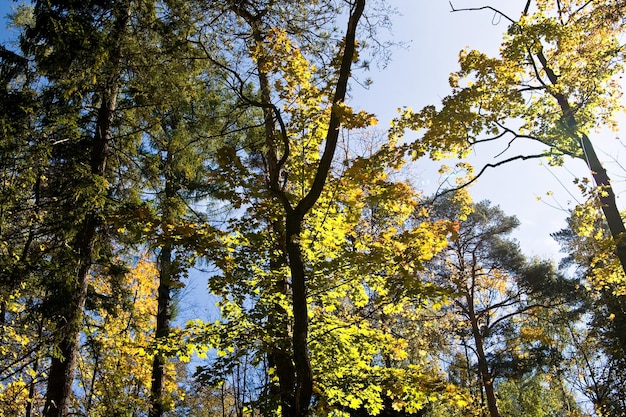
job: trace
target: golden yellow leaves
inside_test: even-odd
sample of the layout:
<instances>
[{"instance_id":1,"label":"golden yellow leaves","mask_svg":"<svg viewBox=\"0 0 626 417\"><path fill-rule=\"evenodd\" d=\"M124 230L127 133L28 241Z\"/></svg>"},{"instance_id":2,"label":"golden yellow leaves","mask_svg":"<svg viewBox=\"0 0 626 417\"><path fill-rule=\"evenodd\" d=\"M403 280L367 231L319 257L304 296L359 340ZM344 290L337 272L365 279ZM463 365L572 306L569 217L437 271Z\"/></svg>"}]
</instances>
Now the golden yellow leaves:
<instances>
[{"instance_id":1,"label":"golden yellow leaves","mask_svg":"<svg viewBox=\"0 0 626 417\"><path fill-rule=\"evenodd\" d=\"M343 103L340 103L334 107L333 111L340 117L343 126L348 129L361 129L372 126L375 126L378 122L374 114L368 113L363 110L356 112L350 107Z\"/></svg>"},{"instance_id":2,"label":"golden yellow leaves","mask_svg":"<svg viewBox=\"0 0 626 417\"><path fill-rule=\"evenodd\" d=\"M120 288L114 288L112 280L104 274L94 274L91 284L93 291L105 299L117 291L126 294L129 298L119 305L97 305L86 317L85 343L78 360L78 383L83 385L94 401L95 407L89 410L89 415L104 417L110 415L111 409L106 407L117 407L128 410L147 410L152 374L152 363L154 355L158 350L178 351L181 340L175 340L178 333L173 330L171 340L154 340L154 332L157 308L158 271L154 262L144 256L115 284ZM167 397L164 401L171 402L177 388L175 383L176 373L174 362L168 362L166 387ZM133 391L128 390L129 384L133 387Z\"/></svg>"},{"instance_id":3,"label":"golden yellow leaves","mask_svg":"<svg viewBox=\"0 0 626 417\"><path fill-rule=\"evenodd\" d=\"M356 112L344 103L338 104L332 110L329 96L334 79L327 74L319 74L317 69L307 58L304 53L285 30L274 28L269 30L263 43L257 43L254 47L252 54L260 71L271 77L275 93L282 102L282 108L290 117L288 131L293 135L302 134L303 130L313 131L317 122L324 121L317 131L324 132L331 110L341 117L343 125L347 128L364 128L376 124L375 116L362 111Z\"/></svg>"}]
</instances>

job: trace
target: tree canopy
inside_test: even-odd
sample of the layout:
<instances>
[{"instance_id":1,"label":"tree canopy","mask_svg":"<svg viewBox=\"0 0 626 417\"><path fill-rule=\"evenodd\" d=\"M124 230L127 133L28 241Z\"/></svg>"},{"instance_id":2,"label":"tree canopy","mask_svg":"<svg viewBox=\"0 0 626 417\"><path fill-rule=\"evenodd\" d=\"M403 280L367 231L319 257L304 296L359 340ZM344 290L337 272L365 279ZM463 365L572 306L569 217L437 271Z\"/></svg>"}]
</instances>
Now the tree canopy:
<instances>
[{"instance_id":1,"label":"tree canopy","mask_svg":"<svg viewBox=\"0 0 626 417\"><path fill-rule=\"evenodd\" d=\"M498 57L472 50L462 51L448 97L417 112L404 108L387 131L378 131L376 114L353 104L370 61L390 56L380 32L392 22L391 1L358 0L168 1L103 0L73 1L38 0L18 6L10 20L20 35L0 51L0 416L282 416L612 416L626 413L619 389L625 376L624 310L626 258L623 223L609 179L593 152L594 128L616 125L623 58L623 3L610 0L595 2L529 0L516 18L485 5L509 23ZM514 156L497 162L540 157L561 165L567 156L586 160L593 180L579 179L588 201L572 211L567 228L553 235L568 255L560 266L552 259L528 258L511 235L521 222L487 201L474 203L468 186L481 177L462 158L478 145L529 140L545 147L539 154ZM455 155L469 175L435 196L427 196L406 167ZM191 290L218 313L213 317L178 315ZM189 290L188 281L200 277L207 287Z\"/></svg>"}]
</instances>

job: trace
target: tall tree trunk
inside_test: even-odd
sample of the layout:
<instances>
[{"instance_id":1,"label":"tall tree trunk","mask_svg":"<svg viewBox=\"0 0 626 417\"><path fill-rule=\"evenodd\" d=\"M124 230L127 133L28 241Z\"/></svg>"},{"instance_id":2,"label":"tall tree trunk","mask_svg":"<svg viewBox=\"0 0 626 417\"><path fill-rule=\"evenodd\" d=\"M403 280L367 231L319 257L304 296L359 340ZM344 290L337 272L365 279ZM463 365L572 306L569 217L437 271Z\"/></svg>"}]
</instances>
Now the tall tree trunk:
<instances>
[{"instance_id":1,"label":"tall tree trunk","mask_svg":"<svg viewBox=\"0 0 626 417\"><path fill-rule=\"evenodd\" d=\"M286 247L288 255L292 282L292 308L294 316L293 344L296 372L295 406L292 417L304 417L308 415L312 396L313 376L310 364L308 348L308 313L306 275L300 243L300 234L304 218L317 202L325 186L337 145L341 123L341 117L336 109L332 109L323 152L319 162L311 188L307 194L300 200L296 207L292 209L285 195L280 199L284 202L286 213ZM345 100L348 82L351 72L351 68L356 48L356 29L365 7L365 0L357 0L351 7L345 38L345 47L343 52L333 99L333 106L337 106Z\"/></svg>"},{"instance_id":2,"label":"tall tree trunk","mask_svg":"<svg viewBox=\"0 0 626 417\"><path fill-rule=\"evenodd\" d=\"M616 246L615 252L621 264L623 270L626 275L626 230L616 202L615 194L612 187L609 176L599 160L592 144L587 135L583 133L580 138L581 146L584 154L584 158L590 170L596 184L600 189L600 194L599 199L604 216L609 228L611 235L615 242Z\"/></svg>"},{"instance_id":3,"label":"tall tree trunk","mask_svg":"<svg viewBox=\"0 0 626 417\"><path fill-rule=\"evenodd\" d=\"M268 365L275 368L278 379L278 389L272 384L270 388L272 399L277 399L281 405L282 415L286 417L292 415L295 404L294 386L296 386L296 373L293 360L292 349L292 329L288 319L288 313L282 305L277 302L270 313L268 331L271 335L274 342L268 355ZM276 240L279 246L270 260L270 270L275 271L288 265L287 256L287 250L284 244L285 229L283 220L270 221L271 232L278 237ZM280 273L279 278L274 284L273 291L286 296L290 293L289 283Z\"/></svg>"},{"instance_id":4,"label":"tall tree trunk","mask_svg":"<svg viewBox=\"0 0 626 417\"><path fill-rule=\"evenodd\" d=\"M48 376L47 387L44 409L43 413L44 417L63 417L67 415L68 408L72 393L72 387L79 343L80 332L87 293L88 283L88 275L90 270L96 230L95 216L90 215L84 224L73 246L80 256L80 264L77 274L72 279L64 306L63 312L59 312L59 321L57 325L62 334L58 347L58 354L52 357Z\"/></svg>"},{"instance_id":5,"label":"tall tree trunk","mask_svg":"<svg viewBox=\"0 0 626 417\"><path fill-rule=\"evenodd\" d=\"M157 342L164 340L168 337L170 329L171 314L172 268L172 249L171 245L167 244L162 247L158 257L159 281L158 294L155 338ZM161 417L166 410L163 399L164 395L165 367L168 359L157 351L153 360L152 369L150 406L149 417Z\"/></svg>"},{"instance_id":6,"label":"tall tree trunk","mask_svg":"<svg viewBox=\"0 0 626 417\"><path fill-rule=\"evenodd\" d=\"M614 192L608 175L598 158L592 143L586 134L580 131L580 127L567 97L562 92L556 92L551 94L559 105L562 114L561 119L568 135L579 143L582 154L581 158L584 159L600 192L600 198L601 208L613 239L616 245L615 253L619 260L623 270L626 275L626 229L617 205ZM558 87L558 77L550 66L542 50L538 50L537 57L551 84Z\"/></svg>"},{"instance_id":7,"label":"tall tree trunk","mask_svg":"<svg viewBox=\"0 0 626 417\"><path fill-rule=\"evenodd\" d=\"M174 246L167 241L160 249L157 265L159 276L159 282L157 298L157 307L155 339L158 344L169 337L172 315L171 301L174 281L179 280L178 272L174 268L173 262ZM177 211L179 186L176 179L172 177L173 167L172 153L169 148L163 162L163 170L165 178L164 193L163 198L160 202L161 214L161 226L164 230L177 222ZM162 417L166 410L164 399L167 357L157 350L153 359L151 381L151 392L149 417Z\"/></svg>"},{"instance_id":8,"label":"tall tree trunk","mask_svg":"<svg viewBox=\"0 0 626 417\"><path fill-rule=\"evenodd\" d=\"M499 411L497 406L497 402L493 385L493 378L489 369L489 365L487 359L484 349L484 342L477 317L475 311L473 298L470 294L466 295L466 300L468 308L468 318L470 319L478 363L479 372L484 390L490 417L500 417Z\"/></svg>"}]
</instances>

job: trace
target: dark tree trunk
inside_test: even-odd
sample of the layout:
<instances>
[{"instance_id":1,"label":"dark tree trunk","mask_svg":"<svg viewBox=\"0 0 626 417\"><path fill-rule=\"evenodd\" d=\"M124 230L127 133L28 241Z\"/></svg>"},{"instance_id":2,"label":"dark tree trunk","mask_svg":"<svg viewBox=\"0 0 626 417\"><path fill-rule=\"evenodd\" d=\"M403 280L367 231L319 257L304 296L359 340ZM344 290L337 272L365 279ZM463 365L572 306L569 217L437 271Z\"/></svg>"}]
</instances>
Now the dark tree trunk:
<instances>
[{"instance_id":1,"label":"dark tree trunk","mask_svg":"<svg viewBox=\"0 0 626 417\"><path fill-rule=\"evenodd\" d=\"M76 356L78 349L80 332L86 299L96 235L100 225L97 213L92 212L87 214L86 218L72 245L73 251L78 258L77 274L73 277L69 277L71 282L66 291L62 291L61 295L65 299L58 299L56 304L64 307L56 314L59 318L57 326L61 333L61 339L58 346L60 356L52 357L48 380L48 384L44 409L44 417L64 417L67 413L67 409L72 392ZM107 144L110 139L110 128L116 101L116 94L111 94L108 99L102 102L99 115L91 160L91 175L103 175L106 162Z\"/></svg>"},{"instance_id":2,"label":"dark tree trunk","mask_svg":"<svg viewBox=\"0 0 626 417\"><path fill-rule=\"evenodd\" d=\"M594 179L596 186L600 188L600 198L601 207L611 234L616 244L616 255L621 263L622 269L626 274L626 230L616 202L615 195L608 175L598 158L592 143L584 132L580 131L578 122L575 116L575 112L572 108L567 97L558 92L552 94L559 106L562 114L561 119L568 135L579 143L582 153L579 157L585 161ZM541 49L536 55L549 80L554 86L558 85L558 77L549 65Z\"/></svg>"},{"instance_id":3,"label":"dark tree trunk","mask_svg":"<svg viewBox=\"0 0 626 417\"><path fill-rule=\"evenodd\" d=\"M171 316L172 266L172 250L171 245L167 244L162 247L158 257L159 281L157 300L157 309L155 338L157 343L165 340L169 336ZM167 357L157 351L153 359L152 369L150 406L149 417L162 417L165 411L163 396L164 398L165 368L167 361Z\"/></svg>"},{"instance_id":4,"label":"dark tree trunk","mask_svg":"<svg viewBox=\"0 0 626 417\"><path fill-rule=\"evenodd\" d=\"M272 385L271 397L273 401L278 400L281 406L283 416L290 416L295 405L295 397L294 388L296 384L296 373L293 360L292 349L291 325L287 319L289 315L282 305L276 303L270 314L269 326L268 331L272 336L274 343L268 355L268 365L275 368L278 379L278 388ZM278 237L276 240L279 246L270 260L270 270L277 270L288 265L287 258L287 250L285 246L285 234L284 221L271 221L271 232ZM274 284L273 291L287 296L290 291L288 282L281 276Z\"/></svg>"},{"instance_id":5,"label":"dark tree trunk","mask_svg":"<svg viewBox=\"0 0 626 417\"><path fill-rule=\"evenodd\" d=\"M71 289L71 293L66 301L65 313L61 316L59 326L63 335L58 347L60 356L56 356L52 358L50 367L43 416L48 417L63 417L67 415L68 408L72 393L72 387L78 349L81 324L86 299L88 283L87 277L91 266L90 258L84 258L83 263L80 267ZM93 237L96 231L87 223L83 231L83 239L90 240L85 248L90 257L93 248Z\"/></svg>"},{"instance_id":6,"label":"dark tree trunk","mask_svg":"<svg viewBox=\"0 0 626 417\"><path fill-rule=\"evenodd\" d=\"M473 297L470 295L466 295L466 300L468 308L468 317L471 323L472 333L474 340L478 362L479 373L484 390L488 409L490 417L500 417L495 392L493 385L493 378L489 369L489 365L487 359L484 349L484 341L474 307Z\"/></svg>"},{"instance_id":7,"label":"dark tree trunk","mask_svg":"<svg viewBox=\"0 0 626 417\"><path fill-rule=\"evenodd\" d=\"M308 310L305 269L300 248L299 240L302 218L292 214L287 216L286 226L286 246L289 259L292 283L292 306L294 318L294 322L292 339L294 360L296 373L296 383L295 402L291 416L296 417L303 417L307 415L312 396L313 378L308 351Z\"/></svg>"}]
</instances>

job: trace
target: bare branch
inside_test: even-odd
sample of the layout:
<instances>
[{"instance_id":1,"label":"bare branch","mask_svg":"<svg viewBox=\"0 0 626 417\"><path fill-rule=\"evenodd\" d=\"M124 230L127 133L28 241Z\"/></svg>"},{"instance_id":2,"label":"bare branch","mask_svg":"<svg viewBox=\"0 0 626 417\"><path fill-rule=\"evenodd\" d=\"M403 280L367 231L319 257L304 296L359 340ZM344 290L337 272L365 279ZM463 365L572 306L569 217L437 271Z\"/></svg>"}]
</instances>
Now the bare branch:
<instances>
[{"instance_id":1,"label":"bare branch","mask_svg":"<svg viewBox=\"0 0 626 417\"><path fill-rule=\"evenodd\" d=\"M484 6L473 8L466 8L456 9L453 5L451 1L449 1L449 3L451 7L451 12L473 11L490 10L499 15L503 17L510 22L514 24L517 23L517 22L499 10L491 6Z\"/></svg>"},{"instance_id":2,"label":"bare branch","mask_svg":"<svg viewBox=\"0 0 626 417\"><path fill-rule=\"evenodd\" d=\"M543 158L550 156L546 153L540 153L542 154L526 155L520 155L503 160L496 163L489 163L482 167L478 174L464 184L443 191L434 196L431 201L433 201L440 197L449 193L455 192L460 190L470 185L476 181L480 177L485 173L488 168L493 168L518 160L523 160Z\"/></svg>"}]
</instances>

